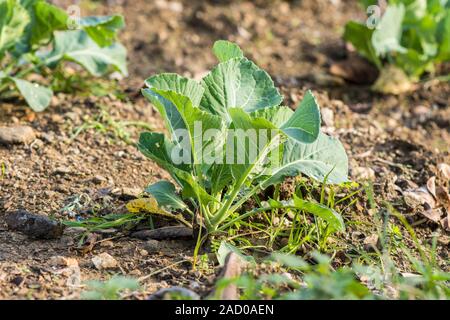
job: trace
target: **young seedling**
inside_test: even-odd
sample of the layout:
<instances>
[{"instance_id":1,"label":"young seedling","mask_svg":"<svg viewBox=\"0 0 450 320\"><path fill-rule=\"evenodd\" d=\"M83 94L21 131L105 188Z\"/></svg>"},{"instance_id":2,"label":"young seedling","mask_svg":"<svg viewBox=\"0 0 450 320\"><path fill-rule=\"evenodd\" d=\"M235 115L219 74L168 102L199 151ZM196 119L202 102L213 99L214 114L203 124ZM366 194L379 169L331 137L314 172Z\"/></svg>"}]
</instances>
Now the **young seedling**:
<instances>
[{"instance_id":1,"label":"young seedling","mask_svg":"<svg viewBox=\"0 0 450 320\"><path fill-rule=\"evenodd\" d=\"M322 182L326 176L329 183L347 182L348 162L344 148L338 140L320 132L320 114L317 101L309 90L295 111L280 105L283 99L269 75L244 56L240 48L235 44L225 41L216 41L213 50L220 63L199 82L174 74L164 73L146 79L146 88L142 90L143 95L149 99L163 117L169 134L146 132L141 134L138 146L141 152L170 173L173 179L181 189L181 198L176 194L174 185L167 181L149 187L147 191L166 209L181 210L194 207L193 211L198 223L206 228L208 233L213 233L226 226L225 221L249 199L269 186L281 183L285 177L303 174ZM321 215L338 230L344 230L342 218L335 212L319 204L297 198L288 206ZM237 217L241 218L269 209L259 208ZM273 201L268 205L283 208L283 204Z\"/></svg>"}]
</instances>

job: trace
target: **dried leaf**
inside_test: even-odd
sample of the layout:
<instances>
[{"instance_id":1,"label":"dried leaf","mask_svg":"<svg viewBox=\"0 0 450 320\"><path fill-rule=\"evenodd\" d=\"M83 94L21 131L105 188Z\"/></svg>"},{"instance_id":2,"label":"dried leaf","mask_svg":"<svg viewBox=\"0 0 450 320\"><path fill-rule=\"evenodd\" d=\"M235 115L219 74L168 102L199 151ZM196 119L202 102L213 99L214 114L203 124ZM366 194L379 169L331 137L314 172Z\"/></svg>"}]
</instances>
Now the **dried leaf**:
<instances>
[{"instance_id":1,"label":"dried leaf","mask_svg":"<svg viewBox=\"0 0 450 320\"><path fill-rule=\"evenodd\" d=\"M444 163L441 163L437 165L439 175L444 179L448 181L450 180L450 167L448 164Z\"/></svg>"},{"instance_id":2,"label":"dried leaf","mask_svg":"<svg viewBox=\"0 0 450 320\"><path fill-rule=\"evenodd\" d=\"M428 210L423 211L419 212L424 216L430 220L434 222L439 223L441 219L441 214L439 210L428 209Z\"/></svg>"},{"instance_id":3,"label":"dried leaf","mask_svg":"<svg viewBox=\"0 0 450 320\"><path fill-rule=\"evenodd\" d=\"M428 189L424 187L421 187L417 189L410 189L403 192L404 199L407 205L413 208L417 208L417 207L422 205L426 205L431 208L435 208L436 203L435 200L432 195L428 190Z\"/></svg>"},{"instance_id":4,"label":"dried leaf","mask_svg":"<svg viewBox=\"0 0 450 320\"><path fill-rule=\"evenodd\" d=\"M154 213L158 213L161 211L165 211L159 207L157 202L155 198L151 197L147 198L142 198L136 199L129 201L126 205L127 210L131 213L147 212Z\"/></svg>"},{"instance_id":5,"label":"dried leaf","mask_svg":"<svg viewBox=\"0 0 450 320\"><path fill-rule=\"evenodd\" d=\"M436 190L436 197L439 203L445 207L447 211L450 211L450 195L442 186L438 186Z\"/></svg>"},{"instance_id":6,"label":"dried leaf","mask_svg":"<svg viewBox=\"0 0 450 320\"><path fill-rule=\"evenodd\" d=\"M433 196L436 200L436 177L434 176L428 180L426 185L427 189Z\"/></svg>"},{"instance_id":7,"label":"dried leaf","mask_svg":"<svg viewBox=\"0 0 450 320\"><path fill-rule=\"evenodd\" d=\"M440 211L437 207L436 201L432 194L428 191L427 187L421 187L417 189L408 190L403 193L404 199L407 205L411 207L417 209L422 205L423 209L418 211L428 219L437 223L441 220L441 215Z\"/></svg>"},{"instance_id":8,"label":"dried leaf","mask_svg":"<svg viewBox=\"0 0 450 320\"><path fill-rule=\"evenodd\" d=\"M448 212L447 217L443 218L440 222L442 226L446 231L450 231L450 215Z\"/></svg>"},{"instance_id":9,"label":"dried leaf","mask_svg":"<svg viewBox=\"0 0 450 320\"><path fill-rule=\"evenodd\" d=\"M184 218L181 214L174 214L163 209L159 206L157 200L153 197L146 198L141 198L129 201L126 205L127 210L131 213L147 212L149 213L156 214L170 218L178 221L191 228L192 228L192 224L187 221Z\"/></svg>"}]
</instances>

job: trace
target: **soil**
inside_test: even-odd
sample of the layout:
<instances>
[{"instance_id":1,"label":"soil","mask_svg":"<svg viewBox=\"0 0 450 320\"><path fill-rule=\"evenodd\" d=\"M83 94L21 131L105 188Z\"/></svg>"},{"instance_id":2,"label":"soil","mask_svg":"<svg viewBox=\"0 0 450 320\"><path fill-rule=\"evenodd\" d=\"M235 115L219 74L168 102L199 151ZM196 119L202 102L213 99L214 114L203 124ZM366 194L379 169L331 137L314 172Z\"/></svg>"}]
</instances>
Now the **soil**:
<instances>
[{"instance_id":1,"label":"soil","mask_svg":"<svg viewBox=\"0 0 450 320\"><path fill-rule=\"evenodd\" d=\"M346 45L341 39L344 24L351 19L365 19L356 1L330 0L304 1L231 1L227 0L195 1L169 1L120 0L114 1L84 1L80 3L83 15L122 13L128 25L120 38L129 51L129 77L120 80L119 86L128 96L122 99L113 92L103 97L59 93L55 97L50 108L39 114L32 113L21 101L0 102L0 126L27 125L34 129L37 137L30 145L0 145L0 164L6 169L0 181L0 299L78 299L85 280L109 278L113 273L143 278L143 292L132 297L140 299L157 290L175 285L191 288L202 296L209 291L215 279L214 272L193 271L191 263L195 241L177 240L160 240L154 253L145 251L147 242L112 232L101 234L102 241L83 253L76 249L75 229L67 229L63 237L57 240L33 240L22 234L8 229L5 222L5 212L21 209L34 213L64 219L73 218L63 209L80 197L101 205L102 213L123 213L125 204L124 189L141 190L150 183L168 177L167 173L145 158L132 144L128 144L110 132L102 133L97 130L85 130L74 136L75 131L106 108L113 121L145 121L156 131L163 131L163 124L158 115L139 93L144 79L158 72L175 72L198 79L216 63L210 49L216 39L227 39L237 42L252 60L270 73L285 97L284 103L295 108L307 89L313 90L321 107L334 117L328 117L323 130L339 137L344 144L350 160L350 177L356 179L374 174L374 189L378 200L389 201L412 222L424 220L422 215L403 203L402 191L424 185L430 178L438 175L437 164L450 163L450 83L422 81L414 92L398 96L377 94L370 91L368 86L349 84L329 74L330 65L347 59ZM433 233L439 234L438 252L441 266L448 270L448 234L440 224L426 220L415 227L421 241L429 242ZM359 206L347 213L345 218L364 221L369 225L361 238L374 232L371 212L366 200L361 199ZM118 267L97 271L91 258L105 251L117 260ZM69 267L65 268L55 265L56 255L77 259L79 274ZM135 142L142 129L127 127L131 140ZM349 246L362 244L362 240L347 237ZM73 2L58 1L64 7ZM162 220L161 225L177 224ZM349 234L358 230L352 225Z\"/></svg>"}]
</instances>

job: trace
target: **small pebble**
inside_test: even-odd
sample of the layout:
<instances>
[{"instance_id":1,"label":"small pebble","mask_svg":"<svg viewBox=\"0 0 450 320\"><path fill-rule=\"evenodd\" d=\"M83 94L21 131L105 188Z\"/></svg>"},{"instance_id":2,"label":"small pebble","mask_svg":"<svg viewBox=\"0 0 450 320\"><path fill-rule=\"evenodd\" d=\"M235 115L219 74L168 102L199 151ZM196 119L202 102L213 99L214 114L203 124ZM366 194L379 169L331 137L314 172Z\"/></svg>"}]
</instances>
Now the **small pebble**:
<instances>
[{"instance_id":1,"label":"small pebble","mask_svg":"<svg viewBox=\"0 0 450 320\"><path fill-rule=\"evenodd\" d=\"M109 254L105 252L101 253L101 254L94 256L91 260L96 269L101 270L109 269L113 269L117 267L118 263L116 259Z\"/></svg>"},{"instance_id":2,"label":"small pebble","mask_svg":"<svg viewBox=\"0 0 450 320\"><path fill-rule=\"evenodd\" d=\"M0 144L6 144L4 145L15 144L28 144L32 142L36 137L34 130L28 126L14 126L12 127L0 127Z\"/></svg>"}]
</instances>

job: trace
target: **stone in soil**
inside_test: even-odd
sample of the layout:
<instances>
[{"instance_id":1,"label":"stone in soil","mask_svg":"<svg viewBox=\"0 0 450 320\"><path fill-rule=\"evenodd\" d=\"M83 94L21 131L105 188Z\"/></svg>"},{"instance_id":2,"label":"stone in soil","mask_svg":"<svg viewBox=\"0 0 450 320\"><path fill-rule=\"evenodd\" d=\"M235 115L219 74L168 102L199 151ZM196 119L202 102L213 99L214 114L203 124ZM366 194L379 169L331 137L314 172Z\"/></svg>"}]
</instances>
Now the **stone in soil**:
<instances>
[{"instance_id":1,"label":"stone in soil","mask_svg":"<svg viewBox=\"0 0 450 320\"><path fill-rule=\"evenodd\" d=\"M17 210L17 211L7 214L6 221L8 228L12 230L21 232L25 234L29 237L35 239L57 239L61 237L63 233L64 229L64 225L56 221L52 220L45 216L42 216L30 213L24 210Z\"/></svg>"},{"instance_id":2,"label":"stone in soil","mask_svg":"<svg viewBox=\"0 0 450 320\"><path fill-rule=\"evenodd\" d=\"M0 144L10 145L11 144L27 144L33 141L36 137L34 130L28 126L15 126L11 127L0 127Z\"/></svg>"},{"instance_id":3,"label":"stone in soil","mask_svg":"<svg viewBox=\"0 0 450 320\"><path fill-rule=\"evenodd\" d=\"M78 262L75 258L60 256L53 256L49 259L49 263L51 266L58 267L69 267L73 266L78 267Z\"/></svg>"},{"instance_id":4,"label":"stone in soil","mask_svg":"<svg viewBox=\"0 0 450 320\"><path fill-rule=\"evenodd\" d=\"M320 111L321 113L321 117L324 124L328 127L334 127L334 113L332 109L326 107L322 107Z\"/></svg>"},{"instance_id":5,"label":"stone in soil","mask_svg":"<svg viewBox=\"0 0 450 320\"><path fill-rule=\"evenodd\" d=\"M159 241L157 240L151 239L147 241L146 242L143 247L144 247L145 251L146 251L150 254L153 254L159 252L161 248L161 245Z\"/></svg>"},{"instance_id":6,"label":"stone in soil","mask_svg":"<svg viewBox=\"0 0 450 320\"><path fill-rule=\"evenodd\" d=\"M378 249L380 248L380 242L379 237L376 233L365 238L363 244L364 242L364 249L369 252L374 252Z\"/></svg>"},{"instance_id":7,"label":"stone in soil","mask_svg":"<svg viewBox=\"0 0 450 320\"><path fill-rule=\"evenodd\" d=\"M355 179L356 181L361 180L375 180L375 172L372 168L366 167L354 167L352 170L352 175Z\"/></svg>"},{"instance_id":8,"label":"stone in soil","mask_svg":"<svg viewBox=\"0 0 450 320\"><path fill-rule=\"evenodd\" d=\"M223 279L234 279L240 276L245 263L236 253L230 252L225 259L225 263L221 273ZM237 287L235 284L231 283L223 289L220 295L220 300L239 300L239 292Z\"/></svg>"},{"instance_id":9,"label":"stone in soil","mask_svg":"<svg viewBox=\"0 0 450 320\"><path fill-rule=\"evenodd\" d=\"M118 264L117 260L109 254L105 252L93 257L92 260L91 260L96 269L101 270L117 268Z\"/></svg>"},{"instance_id":10,"label":"stone in soil","mask_svg":"<svg viewBox=\"0 0 450 320\"><path fill-rule=\"evenodd\" d=\"M138 188L132 188L125 187L121 188L117 188L112 190L112 194L116 196L121 200L125 201L132 200L138 198L142 190Z\"/></svg>"}]
</instances>

